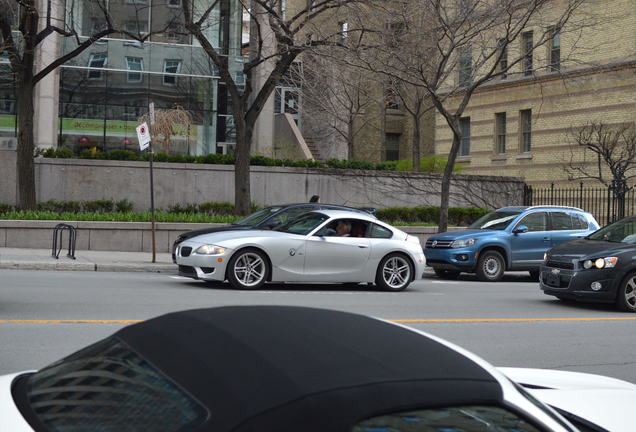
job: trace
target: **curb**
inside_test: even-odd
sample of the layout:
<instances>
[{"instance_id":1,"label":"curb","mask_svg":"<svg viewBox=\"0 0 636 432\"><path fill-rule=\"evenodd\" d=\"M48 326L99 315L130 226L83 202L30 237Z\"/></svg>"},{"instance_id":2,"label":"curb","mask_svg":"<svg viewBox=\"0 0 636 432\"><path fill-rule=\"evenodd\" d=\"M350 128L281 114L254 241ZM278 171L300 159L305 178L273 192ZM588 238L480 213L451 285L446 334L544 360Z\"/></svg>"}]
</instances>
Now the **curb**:
<instances>
[{"instance_id":1,"label":"curb","mask_svg":"<svg viewBox=\"0 0 636 432\"><path fill-rule=\"evenodd\" d=\"M115 263L99 264L88 262L83 263L71 262L56 262L52 263L42 262L6 261L0 263L0 269L23 270L46 270L69 271L89 271L112 272L143 272L173 274L177 274L177 270L176 265L164 264L153 264L149 265L143 264L121 264Z\"/></svg>"}]
</instances>

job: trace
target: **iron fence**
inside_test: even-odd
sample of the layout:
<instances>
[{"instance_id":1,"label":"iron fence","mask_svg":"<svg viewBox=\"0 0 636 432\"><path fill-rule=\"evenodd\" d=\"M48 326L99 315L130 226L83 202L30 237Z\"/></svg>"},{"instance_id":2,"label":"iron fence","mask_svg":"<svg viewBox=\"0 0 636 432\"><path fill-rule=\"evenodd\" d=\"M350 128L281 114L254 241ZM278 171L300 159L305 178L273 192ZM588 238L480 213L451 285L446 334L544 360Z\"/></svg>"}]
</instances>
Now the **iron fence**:
<instances>
[{"instance_id":1,"label":"iron fence","mask_svg":"<svg viewBox=\"0 0 636 432\"><path fill-rule=\"evenodd\" d=\"M593 214L601 226L602 226L624 217L634 215L636 210L636 194L633 187L628 188L623 185L603 187L584 187L583 182L576 187L557 187L553 184L545 188L538 188L530 186L525 186L524 197L524 205L549 205L570 206L580 208Z\"/></svg>"}]
</instances>

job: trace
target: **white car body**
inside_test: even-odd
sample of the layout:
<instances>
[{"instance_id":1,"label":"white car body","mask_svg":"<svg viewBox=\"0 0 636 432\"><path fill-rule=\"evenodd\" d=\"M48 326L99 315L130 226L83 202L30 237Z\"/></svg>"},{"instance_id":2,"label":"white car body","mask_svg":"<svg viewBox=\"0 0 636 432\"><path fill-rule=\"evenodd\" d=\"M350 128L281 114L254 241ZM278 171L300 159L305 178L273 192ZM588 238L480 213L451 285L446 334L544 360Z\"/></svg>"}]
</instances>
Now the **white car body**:
<instances>
[{"instance_id":1,"label":"white car body","mask_svg":"<svg viewBox=\"0 0 636 432\"><path fill-rule=\"evenodd\" d=\"M187 267L191 273L182 275L208 281L223 281L227 279L227 267L235 253L246 248L257 249L265 253L271 265L269 281L282 282L372 283L376 281L379 266L383 258L392 253L401 253L410 259L413 269L411 280L421 278L425 268L425 260L421 244L418 238L380 221L371 215L367 216L361 213L336 210L321 210L311 213L320 213L329 217L305 235L273 230L226 231L197 236L180 243L176 251L176 261L178 265ZM346 237L317 235L322 229L341 219L367 224L374 224L392 232L392 238ZM225 252L213 255L197 253L198 248L205 245L213 245L223 248Z\"/></svg>"},{"instance_id":2,"label":"white car body","mask_svg":"<svg viewBox=\"0 0 636 432\"><path fill-rule=\"evenodd\" d=\"M629 414L636 403L636 385L622 380L593 374L565 371L525 368L512 368L500 367L500 371L509 378L521 385L538 399L556 409L583 419L612 432L633 432L635 428L634 421Z\"/></svg>"}]
</instances>

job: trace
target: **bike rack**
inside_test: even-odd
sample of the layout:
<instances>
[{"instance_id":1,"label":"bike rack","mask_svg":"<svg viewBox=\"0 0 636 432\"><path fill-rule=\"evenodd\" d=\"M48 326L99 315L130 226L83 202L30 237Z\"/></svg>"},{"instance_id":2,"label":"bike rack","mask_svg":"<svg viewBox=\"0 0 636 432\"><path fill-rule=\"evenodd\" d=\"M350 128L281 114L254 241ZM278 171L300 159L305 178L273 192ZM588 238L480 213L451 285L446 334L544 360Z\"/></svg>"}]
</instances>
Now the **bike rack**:
<instances>
[{"instance_id":1,"label":"bike rack","mask_svg":"<svg viewBox=\"0 0 636 432\"><path fill-rule=\"evenodd\" d=\"M68 250L67 257L75 260L76 232L76 228L70 224L60 223L55 226L53 234L52 255L54 258L59 259L59 255L61 251L62 247L62 241L64 229L69 231Z\"/></svg>"}]
</instances>

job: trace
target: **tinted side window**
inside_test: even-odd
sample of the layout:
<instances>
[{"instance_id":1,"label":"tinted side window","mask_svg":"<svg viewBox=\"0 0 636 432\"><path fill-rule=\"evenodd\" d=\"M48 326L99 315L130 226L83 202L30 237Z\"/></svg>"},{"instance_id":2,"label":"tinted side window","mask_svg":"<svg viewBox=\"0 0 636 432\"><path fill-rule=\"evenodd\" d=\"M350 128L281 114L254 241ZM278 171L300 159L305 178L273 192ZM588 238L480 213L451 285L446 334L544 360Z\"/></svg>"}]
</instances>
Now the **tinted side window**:
<instances>
[{"instance_id":1,"label":"tinted side window","mask_svg":"<svg viewBox=\"0 0 636 432\"><path fill-rule=\"evenodd\" d=\"M532 213L526 216L521 220L517 226L524 225L528 227L529 232L547 231L547 212L535 212L537 213Z\"/></svg>"},{"instance_id":2,"label":"tinted side window","mask_svg":"<svg viewBox=\"0 0 636 432\"><path fill-rule=\"evenodd\" d=\"M305 207L295 207L282 211L278 214L273 217L269 220L267 225L277 223L275 224L285 223L297 217L310 211L315 210L315 207L309 206Z\"/></svg>"},{"instance_id":3,"label":"tinted side window","mask_svg":"<svg viewBox=\"0 0 636 432\"><path fill-rule=\"evenodd\" d=\"M587 220L584 215L577 213L572 213L571 216L572 221L573 229L577 230L579 229L583 230L588 229L589 226Z\"/></svg>"},{"instance_id":4,"label":"tinted side window","mask_svg":"<svg viewBox=\"0 0 636 432\"><path fill-rule=\"evenodd\" d=\"M355 426L351 432L421 432L438 431L489 432L511 431L520 432L540 432L537 428L515 414L503 408L491 406L462 406L460 407L446 407L406 412L380 416L365 420Z\"/></svg>"},{"instance_id":5,"label":"tinted side window","mask_svg":"<svg viewBox=\"0 0 636 432\"><path fill-rule=\"evenodd\" d=\"M372 224L372 225L369 237L374 238L385 238L387 239L392 237L393 235L392 231L388 229L376 224Z\"/></svg>"},{"instance_id":6,"label":"tinted side window","mask_svg":"<svg viewBox=\"0 0 636 432\"><path fill-rule=\"evenodd\" d=\"M570 214L563 212L551 212L551 230L573 230L572 221Z\"/></svg>"}]
</instances>

